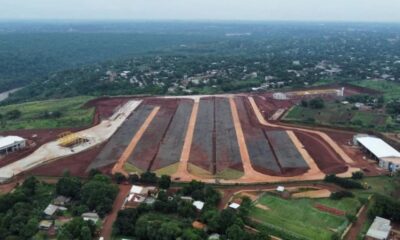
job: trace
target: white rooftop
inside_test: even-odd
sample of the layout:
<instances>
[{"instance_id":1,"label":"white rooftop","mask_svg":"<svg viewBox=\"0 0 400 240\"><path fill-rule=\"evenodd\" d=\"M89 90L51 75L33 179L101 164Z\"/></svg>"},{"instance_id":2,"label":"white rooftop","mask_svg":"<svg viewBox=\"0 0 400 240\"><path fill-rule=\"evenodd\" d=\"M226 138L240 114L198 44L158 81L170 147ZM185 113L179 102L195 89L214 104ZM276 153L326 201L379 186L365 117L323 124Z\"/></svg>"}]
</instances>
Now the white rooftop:
<instances>
[{"instance_id":1,"label":"white rooftop","mask_svg":"<svg viewBox=\"0 0 400 240\"><path fill-rule=\"evenodd\" d=\"M390 220L385 219L380 217L376 217L373 223L369 229L367 233L367 236L370 237L377 239L387 239L391 231Z\"/></svg>"},{"instance_id":2,"label":"white rooftop","mask_svg":"<svg viewBox=\"0 0 400 240\"><path fill-rule=\"evenodd\" d=\"M400 152L399 152L391 146L382 140L382 139L370 136L362 136L364 137L360 137L356 138L358 142L366 148L373 154L378 158L393 157L400 157Z\"/></svg>"},{"instance_id":3,"label":"white rooftop","mask_svg":"<svg viewBox=\"0 0 400 240\"><path fill-rule=\"evenodd\" d=\"M283 186L278 186L276 190L276 191L280 192L284 192L285 191L285 187Z\"/></svg>"},{"instance_id":4,"label":"white rooftop","mask_svg":"<svg viewBox=\"0 0 400 240\"><path fill-rule=\"evenodd\" d=\"M237 203L232 203L228 206L233 209L237 209L241 206Z\"/></svg>"},{"instance_id":5,"label":"white rooftop","mask_svg":"<svg viewBox=\"0 0 400 240\"><path fill-rule=\"evenodd\" d=\"M204 206L204 202L200 201L195 201L193 202L193 206L195 206L198 210L202 210Z\"/></svg>"},{"instance_id":6,"label":"white rooftop","mask_svg":"<svg viewBox=\"0 0 400 240\"><path fill-rule=\"evenodd\" d=\"M130 190L130 193L139 194L141 194L144 188L141 186L133 185Z\"/></svg>"},{"instance_id":7,"label":"white rooftop","mask_svg":"<svg viewBox=\"0 0 400 240\"><path fill-rule=\"evenodd\" d=\"M15 143L16 142L20 142L25 140L26 139L16 136L5 136L7 137L0 136L0 148L3 148L11 145Z\"/></svg>"}]
</instances>

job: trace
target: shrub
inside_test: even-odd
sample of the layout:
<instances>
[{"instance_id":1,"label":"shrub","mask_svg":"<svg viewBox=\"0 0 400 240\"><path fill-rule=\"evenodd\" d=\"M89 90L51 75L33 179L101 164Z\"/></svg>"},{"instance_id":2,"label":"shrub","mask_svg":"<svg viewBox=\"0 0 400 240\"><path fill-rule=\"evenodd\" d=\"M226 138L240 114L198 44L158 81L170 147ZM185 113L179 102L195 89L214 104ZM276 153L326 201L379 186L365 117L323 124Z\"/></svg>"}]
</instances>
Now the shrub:
<instances>
[{"instance_id":1,"label":"shrub","mask_svg":"<svg viewBox=\"0 0 400 240\"><path fill-rule=\"evenodd\" d=\"M334 200L339 200L343 198L347 198L346 197L350 198L354 197L354 194L352 192L346 191L337 191L339 192L335 192L330 195L330 198Z\"/></svg>"},{"instance_id":2,"label":"shrub","mask_svg":"<svg viewBox=\"0 0 400 240\"><path fill-rule=\"evenodd\" d=\"M333 183L344 188L351 189L362 189L364 188L362 184L356 181L349 179L342 178L338 177L335 175L327 175L324 180L324 181L328 182Z\"/></svg>"},{"instance_id":3,"label":"shrub","mask_svg":"<svg viewBox=\"0 0 400 240\"><path fill-rule=\"evenodd\" d=\"M358 172L353 172L352 175L352 179L357 179L355 180L363 179L364 175L365 174L361 171L356 171Z\"/></svg>"}]
</instances>

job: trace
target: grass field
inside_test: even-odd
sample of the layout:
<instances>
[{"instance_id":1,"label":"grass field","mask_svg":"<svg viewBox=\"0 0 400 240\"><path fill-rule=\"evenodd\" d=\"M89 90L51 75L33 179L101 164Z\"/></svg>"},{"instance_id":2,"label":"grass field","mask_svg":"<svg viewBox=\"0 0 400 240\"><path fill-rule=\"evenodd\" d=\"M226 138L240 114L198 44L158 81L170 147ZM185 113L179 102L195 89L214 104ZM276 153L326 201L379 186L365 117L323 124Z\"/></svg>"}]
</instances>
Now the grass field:
<instances>
[{"instance_id":1,"label":"grass field","mask_svg":"<svg viewBox=\"0 0 400 240\"><path fill-rule=\"evenodd\" d=\"M376 90L383 92L385 100L398 99L400 98L400 84L395 83L393 82L382 80L363 80L365 81L361 81L353 82L351 83L359 86L368 88Z\"/></svg>"},{"instance_id":2,"label":"grass field","mask_svg":"<svg viewBox=\"0 0 400 240\"><path fill-rule=\"evenodd\" d=\"M31 102L0 107L0 112L3 116L3 119L0 125L0 131L22 129L35 129L73 127L82 127L90 125L92 121L94 112L94 108L81 108L88 100L92 99L92 97L81 96L81 97L68 98L64 99L43 101ZM7 113L16 110L20 111L20 116L14 119L7 119Z\"/></svg>"},{"instance_id":3,"label":"grass field","mask_svg":"<svg viewBox=\"0 0 400 240\"><path fill-rule=\"evenodd\" d=\"M251 213L251 217L257 220L263 224L269 224L280 228L284 231L288 231L296 235L298 235L308 239L330 239L336 230L339 233L343 232L348 224L348 221L345 216L336 216L320 211L313 207L316 203L320 203L324 205L342 210L350 213L355 214L358 208L362 204L355 198L349 199L344 199L339 201L335 201L328 199L309 199L305 198L301 199L283 199L277 196L270 194L264 194L258 201L258 203L269 208L271 210L265 210L260 208L254 207Z\"/></svg>"},{"instance_id":4,"label":"grass field","mask_svg":"<svg viewBox=\"0 0 400 240\"><path fill-rule=\"evenodd\" d=\"M400 130L400 126L395 124L389 115L380 113L373 111L363 111L352 109L352 106L334 102L327 102L325 107L322 109L314 109L307 107L295 106L285 115L283 120L287 122L310 124L315 124L325 126L340 127L360 129L374 129L379 131L396 130ZM388 125L392 126L392 128L388 129Z\"/></svg>"}]
</instances>

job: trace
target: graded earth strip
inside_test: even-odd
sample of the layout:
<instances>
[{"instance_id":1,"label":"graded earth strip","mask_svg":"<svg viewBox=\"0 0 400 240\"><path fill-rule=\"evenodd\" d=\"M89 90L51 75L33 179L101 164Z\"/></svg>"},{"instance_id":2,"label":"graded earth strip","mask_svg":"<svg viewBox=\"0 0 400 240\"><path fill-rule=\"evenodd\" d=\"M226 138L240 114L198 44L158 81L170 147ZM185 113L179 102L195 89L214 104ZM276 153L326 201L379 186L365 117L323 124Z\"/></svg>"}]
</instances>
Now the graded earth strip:
<instances>
[{"instance_id":1,"label":"graded earth strip","mask_svg":"<svg viewBox=\"0 0 400 240\"><path fill-rule=\"evenodd\" d=\"M301 143L293 131L286 131L289 137L300 153L305 161L306 161L310 169L309 168L308 173L315 174L319 174L317 173L323 174L321 170L320 170L315 162L315 161L309 154L305 148Z\"/></svg>"},{"instance_id":2,"label":"graded earth strip","mask_svg":"<svg viewBox=\"0 0 400 240\"><path fill-rule=\"evenodd\" d=\"M152 110L152 111L149 115L146 120L132 139L130 143L125 150L121 156L117 161L112 170L112 174L114 174L118 172L122 173L127 176L129 174L124 171L123 167L126 162L131 154L132 154L142 136L154 118L160 109L159 105Z\"/></svg>"},{"instance_id":3,"label":"graded earth strip","mask_svg":"<svg viewBox=\"0 0 400 240\"><path fill-rule=\"evenodd\" d=\"M319 135L324 141L330 145L330 146L343 160L344 161L349 164L353 164L354 162L328 135L322 132L307 129L291 127L287 126L279 126L281 125L272 124L266 121L262 115L253 97L248 97L250 103L257 118L260 123L260 124L271 127L284 127L285 129L296 130L315 134Z\"/></svg>"},{"instance_id":4,"label":"graded earth strip","mask_svg":"<svg viewBox=\"0 0 400 240\"><path fill-rule=\"evenodd\" d=\"M240 155L242 160L244 175L241 179L259 177L264 177L265 175L258 172L253 169L246 144L243 131L241 125L236 104L233 98L231 97L230 96L229 101L231 109L233 122L239 146Z\"/></svg>"},{"instance_id":5,"label":"graded earth strip","mask_svg":"<svg viewBox=\"0 0 400 240\"><path fill-rule=\"evenodd\" d=\"M189 122L187 132L185 137L184 144L181 155L178 168L176 173L172 176L175 178L180 178L185 179L192 178L192 177L188 171L188 164L192 143L197 117L199 106L199 102L198 100L194 102L194 103Z\"/></svg>"}]
</instances>

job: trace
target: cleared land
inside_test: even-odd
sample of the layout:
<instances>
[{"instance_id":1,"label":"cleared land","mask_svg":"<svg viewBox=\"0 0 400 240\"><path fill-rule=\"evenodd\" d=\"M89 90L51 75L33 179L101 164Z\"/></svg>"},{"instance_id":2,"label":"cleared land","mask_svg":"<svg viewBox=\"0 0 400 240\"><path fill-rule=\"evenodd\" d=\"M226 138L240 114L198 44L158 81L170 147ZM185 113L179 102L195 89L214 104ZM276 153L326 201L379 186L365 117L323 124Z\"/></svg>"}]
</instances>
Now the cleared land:
<instances>
[{"instance_id":1,"label":"cleared land","mask_svg":"<svg viewBox=\"0 0 400 240\"><path fill-rule=\"evenodd\" d=\"M93 98L84 96L82 97L78 97L56 100L41 101L9 105L0 107L0 113L4 115L2 123L0 125L0 131L20 129L49 129L53 128L78 127L86 127L91 125L95 109L93 108L84 108L85 103ZM17 110L21 112L20 116L16 117L12 117L8 113L14 111Z\"/></svg>"},{"instance_id":2,"label":"cleared land","mask_svg":"<svg viewBox=\"0 0 400 240\"><path fill-rule=\"evenodd\" d=\"M164 101L156 100L150 100L150 102L144 102L147 104L154 106L160 106L160 109L138 142L135 149L131 155L128 159L128 162L141 170L146 171L150 169L153 162L157 154L162 141L165 135L175 113L178 104L178 100L162 100Z\"/></svg>"},{"instance_id":3,"label":"cleared land","mask_svg":"<svg viewBox=\"0 0 400 240\"><path fill-rule=\"evenodd\" d=\"M268 141L263 130L258 127L254 127L250 122L248 115L249 114L243 102L243 98L236 98L235 100L241 122L241 126L243 130L248 151L251 162L253 168L260 172L268 174L280 174L281 170L278 164Z\"/></svg>"},{"instance_id":4,"label":"cleared land","mask_svg":"<svg viewBox=\"0 0 400 240\"><path fill-rule=\"evenodd\" d=\"M211 173L215 173L216 169L214 157L214 99L212 98L200 99L199 106L193 136L190 152L189 162L206 170Z\"/></svg>"},{"instance_id":5,"label":"cleared land","mask_svg":"<svg viewBox=\"0 0 400 240\"><path fill-rule=\"evenodd\" d=\"M158 112L160 108L159 107L155 107L148 116L145 121L137 131L135 135L126 148L122 155L114 166L112 170L112 174L114 174L117 172L123 173L124 175L128 176L128 172L124 171L124 166L127 161L127 160L134 150L138 142L141 138L143 134Z\"/></svg>"},{"instance_id":6,"label":"cleared land","mask_svg":"<svg viewBox=\"0 0 400 240\"><path fill-rule=\"evenodd\" d=\"M193 101L183 100L179 105L166 134L161 144L157 155L151 167L152 170L156 170L173 164L178 162L180 159L187 130L193 106Z\"/></svg>"},{"instance_id":7,"label":"cleared land","mask_svg":"<svg viewBox=\"0 0 400 240\"><path fill-rule=\"evenodd\" d=\"M215 98L215 130L216 138L215 142L216 154L216 160L217 172L223 171L226 168L242 169L242 163L240 154L239 149L238 141L233 123L231 107L228 98Z\"/></svg>"},{"instance_id":8,"label":"cleared land","mask_svg":"<svg viewBox=\"0 0 400 240\"><path fill-rule=\"evenodd\" d=\"M30 155L26 157L1 168L0 169L0 180L4 181L8 180L14 176L23 172L52 161L58 160L62 158L86 151L103 143L113 136L113 135L126 119L139 105L141 101L130 101L116 111L108 120L101 121L101 123L91 128L79 132L78 134L85 137L90 140L83 144L76 146L72 149L59 146L58 141L53 141L43 145Z\"/></svg>"},{"instance_id":9,"label":"cleared land","mask_svg":"<svg viewBox=\"0 0 400 240\"><path fill-rule=\"evenodd\" d=\"M154 108L155 107L150 106L142 105L129 117L127 119L108 142L102 150L97 156L87 170L95 168L101 168L115 163L117 160L123 153L137 132L149 115Z\"/></svg>"},{"instance_id":10,"label":"cleared land","mask_svg":"<svg viewBox=\"0 0 400 240\"><path fill-rule=\"evenodd\" d=\"M286 131L267 131L266 133L272 147L273 148L278 161L283 171L299 168L304 169L309 169L308 165L301 155L298 150L289 137Z\"/></svg>"}]
</instances>

